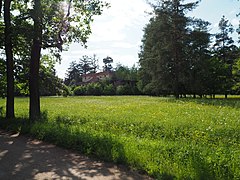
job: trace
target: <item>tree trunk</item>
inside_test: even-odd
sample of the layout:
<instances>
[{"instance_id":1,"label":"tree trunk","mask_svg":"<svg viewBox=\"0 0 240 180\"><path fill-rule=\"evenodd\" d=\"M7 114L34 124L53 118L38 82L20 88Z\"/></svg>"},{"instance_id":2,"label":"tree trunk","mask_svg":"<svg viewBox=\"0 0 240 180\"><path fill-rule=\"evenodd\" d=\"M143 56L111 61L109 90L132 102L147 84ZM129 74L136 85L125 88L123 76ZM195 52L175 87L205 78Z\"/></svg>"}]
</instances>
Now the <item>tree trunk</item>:
<instances>
[{"instance_id":1,"label":"tree trunk","mask_svg":"<svg viewBox=\"0 0 240 180\"><path fill-rule=\"evenodd\" d=\"M34 14L33 18L34 22L34 33L33 42L31 50L30 70L29 88L30 92L30 99L29 118L33 121L34 121L38 119L40 115L40 103L39 84L39 78L40 58L41 54L42 36L42 15L41 4L41 0L35 0L34 3Z\"/></svg>"},{"instance_id":2,"label":"tree trunk","mask_svg":"<svg viewBox=\"0 0 240 180\"><path fill-rule=\"evenodd\" d=\"M11 23L10 10L11 0L5 0L4 3L4 14L5 32L5 50L6 56L7 74L7 93L6 112L6 118L9 119L14 118L14 79L13 68L14 64L13 59L12 42L11 37Z\"/></svg>"},{"instance_id":3,"label":"tree trunk","mask_svg":"<svg viewBox=\"0 0 240 180\"><path fill-rule=\"evenodd\" d=\"M2 0L0 0L0 16L1 18L2 10Z\"/></svg>"},{"instance_id":4,"label":"tree trunk","mask_svg":"<svg viewBox=\"0 0 240 180\"><path fill-rule=\"evenodd\" d=\"M225 94L225 99L227 99L228 98L228 94L226 92Z\"/></svg>"}]
</instances>

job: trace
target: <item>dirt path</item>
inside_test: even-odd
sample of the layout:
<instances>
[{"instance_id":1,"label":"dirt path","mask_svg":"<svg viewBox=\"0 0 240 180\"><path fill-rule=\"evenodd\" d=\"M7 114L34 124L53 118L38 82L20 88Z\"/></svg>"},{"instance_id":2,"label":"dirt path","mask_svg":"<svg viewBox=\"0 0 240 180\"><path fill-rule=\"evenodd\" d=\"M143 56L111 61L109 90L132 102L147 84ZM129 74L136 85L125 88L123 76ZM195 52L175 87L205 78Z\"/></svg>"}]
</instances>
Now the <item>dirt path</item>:
<instances>
[{"instance_id":1,"label":"dirt path","mask_svg":"<svg viewBox=\"0 0 240 180\"><path fill-rule=\"evenodd\" d=\"M124 179L128 180L135 179L139 180L144 179L151 179L147 177L137 174L138 173L128 171L126 168L120 167L110 163L104 163L93 160L68 150L62 149L53 145L15 134L11 134L0 130L0 179L8 180L17 179L21 180L32 179L81 179L85 180L89 179L104 180L113 180Z\"/></svg>"}]
</instances>

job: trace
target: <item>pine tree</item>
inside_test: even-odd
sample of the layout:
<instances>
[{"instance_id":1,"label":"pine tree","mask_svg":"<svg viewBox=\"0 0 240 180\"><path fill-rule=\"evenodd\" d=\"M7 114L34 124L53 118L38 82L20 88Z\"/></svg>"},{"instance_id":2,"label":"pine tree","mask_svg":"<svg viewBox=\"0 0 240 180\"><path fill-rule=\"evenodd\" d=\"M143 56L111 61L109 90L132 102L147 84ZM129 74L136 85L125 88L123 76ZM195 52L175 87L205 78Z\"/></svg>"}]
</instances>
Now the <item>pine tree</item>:
<instances>
[{"instance_id":1,"label":"pine tree","mask_svg":"<svg viewBox=\"0 0 240 180\"><path fill-rule=\"evenodd\" d=\"M179 98L180 94L186 94L188 75L189 62L186 53L187 46L189 45L189 35L191 32L190 26L192 26L194 22L191 18L186 17L186 12L193 10L197 6L198 2L189 3L183 4L183 0L159 0L157 5L152 5L154 9L154 17L150 21L150 22L145 29L145 33L142 42L143 44L139 55L140 61L140 77L141 75L140 87L146 92L157 95L164 94L174 94L176 98Z\"/></svg>"},{"instance_id":2,"label":"pine tree","mask_svg":"<svg viewBox=\"0 0 240 180\"><path fill-rule=\"evenodd\" d=\"M220 61L218 62L224 64L225 68L225 71L218 75L223 77L222 86L222 92L220 93L224 93L226 98L227 98L227 94L230 92L231 88L233 85L233 77L232 72L234 61L237 57L238 53L238 49L234 43L234 41L231 35L234 31L232 24L223 16L220 21L218 27L219 25L219 30L220 32L216 34L215 39L214 49L215 57Z\"/></svg>"}]
</instances>

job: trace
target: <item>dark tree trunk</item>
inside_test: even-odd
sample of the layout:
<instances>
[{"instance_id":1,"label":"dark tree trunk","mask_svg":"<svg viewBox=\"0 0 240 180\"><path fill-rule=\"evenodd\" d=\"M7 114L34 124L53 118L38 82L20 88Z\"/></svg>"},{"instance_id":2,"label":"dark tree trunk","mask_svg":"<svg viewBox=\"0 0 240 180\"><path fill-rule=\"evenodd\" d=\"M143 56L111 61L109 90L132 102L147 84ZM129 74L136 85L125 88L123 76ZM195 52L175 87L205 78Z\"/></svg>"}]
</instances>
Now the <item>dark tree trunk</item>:
<instances>
[{"instance_id":1,"label":"dark tree trunk","mask_svg":"<svg viewBox=\"0 0 240 180\"><path fill-rule=\"evenodd\" d=\"M2 0L0 0L0 16L1 18L2 10Z\"/></svg>"},{"instance_id":2,"label":"dark tree trunk","mask_svg":"<svg viewBox=\"0 0 240 180\"><path fill-rule=\"evenodd\" d=\"M34 3L34 14L33 18L34 22L34 34L32 47L31 51L30 70L29 88L30 92L30 101L29 116L32 121L36 120L39 118L40 114L40 103L39 84L39 78L40 58L41 54L42 36L42 18L41 1L39 0L35 0Z\"/></svg>"},{"instance_id":3,"label":"dark tree trunk","mask_svg":"<svg viewBox=\"0 0 240 180\"><path fill-rule=\"evenodd\" d=\"M13 59L12 42L11 37L11 23L10 10L11 0L5 0L4 3L4 14L5 32L5 50L6 56L7 74L7 93L6 112L6 118L9 119L14 118L14 79L13 68L14 64Z\"/></svg>"},{"instance_id":4,"label":"dark tree trunk","mask_svg":"<svg viewBox=\"0 0 240 180\"><path fill-rule=\"evenodd\" d=\"M227 99L228 98L228 94L226 92L225 94L225 99Z\"/></svg>"}]
</instances>

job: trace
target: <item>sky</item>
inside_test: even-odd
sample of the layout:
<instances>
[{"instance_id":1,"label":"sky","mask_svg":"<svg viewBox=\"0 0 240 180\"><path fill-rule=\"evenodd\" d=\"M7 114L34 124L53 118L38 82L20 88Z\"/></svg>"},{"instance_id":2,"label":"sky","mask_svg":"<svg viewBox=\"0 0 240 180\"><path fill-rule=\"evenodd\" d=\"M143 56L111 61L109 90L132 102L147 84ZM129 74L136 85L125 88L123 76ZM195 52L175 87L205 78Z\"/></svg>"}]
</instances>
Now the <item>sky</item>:
<instances>
[{"instance_id":1,"label":"sky","mask_svg":"<svg viewBox=\"0 0 240 180\"><path fill-rule=\"evenodd\" d=\"M71 44L68 51L62 53L62 59L61 64L56 64L56 70L57 74L60 78L64 78L70 62L79 60L84 55L93 56L94 53L99 60L100 70L103 66L102 62L103 58L109 56L113 58L113 68L117 64L121 64L130 67L134 65L138 66L138 54L140 50L141 42L144 33L143 30L151 17L147 12L151 12L152 10L150 6L146 2L146 0L104 0L112 5L109 9L104 9L102 16L96 16L92 25L92 33L89 38L87 44L88 48L86 49L79 44ZM210 28L212 33L217 32L218 28L218 23L223 15L236 27L238 26L240 18L235 16L240 10L240 2L236 0L202 0L197 8L187 15L202 19L210 22L211 24ZM186 0L185 2L192 1L193 0ZM236 33L234 37L237 37Z\"/></svg>"}]
</instances>

